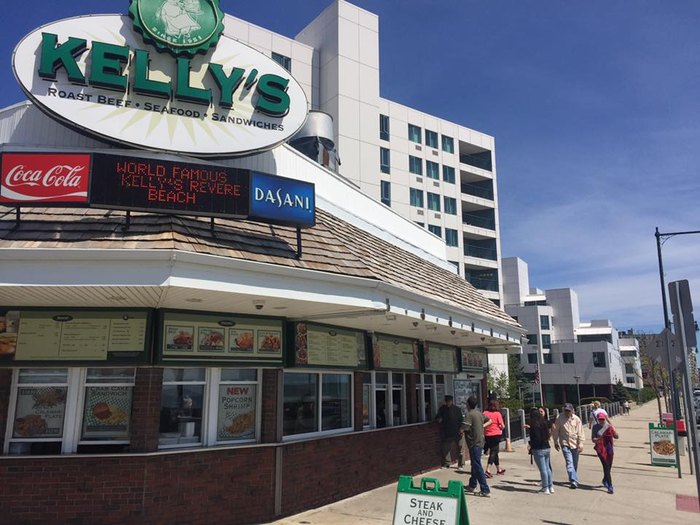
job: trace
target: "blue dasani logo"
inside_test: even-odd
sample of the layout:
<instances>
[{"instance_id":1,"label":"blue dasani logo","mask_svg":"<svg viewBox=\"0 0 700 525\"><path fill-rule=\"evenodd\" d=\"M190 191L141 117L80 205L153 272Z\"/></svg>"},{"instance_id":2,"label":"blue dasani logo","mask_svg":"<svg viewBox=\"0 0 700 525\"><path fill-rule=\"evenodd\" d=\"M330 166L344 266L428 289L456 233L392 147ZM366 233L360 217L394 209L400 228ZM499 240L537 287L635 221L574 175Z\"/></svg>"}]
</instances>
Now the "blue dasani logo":
<instances>
[{"instance_id":1,"label":"blue dasani logo","mask_svg":"<svg viewBox=\"0 0 700 525\"><path fill-rule=\"evenodd\" d=\"M251 173L251 201L249 218L254 219L261 219L280 224L304 227L310 227L315 225L315 189L314 184L256 172Z\"/></svg>"}]
</instances>

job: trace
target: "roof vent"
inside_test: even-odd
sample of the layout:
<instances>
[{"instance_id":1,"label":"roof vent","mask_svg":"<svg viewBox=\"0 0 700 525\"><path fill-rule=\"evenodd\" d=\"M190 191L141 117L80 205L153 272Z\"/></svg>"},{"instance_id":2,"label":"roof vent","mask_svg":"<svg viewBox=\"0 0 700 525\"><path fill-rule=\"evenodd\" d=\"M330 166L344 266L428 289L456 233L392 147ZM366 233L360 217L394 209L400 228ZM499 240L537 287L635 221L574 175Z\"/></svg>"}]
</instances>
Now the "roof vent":
<instances>
[{"instance_id":1,"label":"roof vent","mask_svg":"<svg viewBox=\"0 0 700 525\"><path fill-rule=\"evenodd\" d=\"M313 110L308 113L307 119L301 130L295 134L289 142L290 145L302 153L320 164L337 173L340 162L335 146L334 139L334 128L332 116L324 112Z\"/></svg>"}]
</instances>

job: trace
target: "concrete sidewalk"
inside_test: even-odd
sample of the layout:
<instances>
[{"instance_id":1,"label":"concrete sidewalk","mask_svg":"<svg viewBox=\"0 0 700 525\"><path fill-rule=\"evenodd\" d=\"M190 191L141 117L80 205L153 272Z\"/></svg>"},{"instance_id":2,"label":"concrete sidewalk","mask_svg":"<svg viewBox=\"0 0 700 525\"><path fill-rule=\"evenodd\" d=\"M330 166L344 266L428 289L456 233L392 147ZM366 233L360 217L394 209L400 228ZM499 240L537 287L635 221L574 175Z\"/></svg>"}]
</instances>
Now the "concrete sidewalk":
<instances>
[{"instance_id":1,"label":"concrete sidewalk","mask_svg":"<svg viewBox=\"0 0 700 525\"><path fill-rule=\"evenodd\" d=\"M539 471L532 465L525 445L518 444L512 453L501 452L501 466L507 470L504 476L495 476L489 480L492 496L488 499L470 495L467 500L470 522L474 524L491 523L519 525L533 523L569 525L596 523L674 525L700 523L695 478L689 474L688 456L681 456L683 479L678 479L677 469L665 467L651 467L650 461L648 423L657 420L656 403L648 403L642 407L634 408L629 416L618 416L612 421L621 437L616 443L615 461L612 474L616 494L610 495L601 485L602 469L592 447L588 430L579 466L580 488L575 490L569 488L563 457L552 449L552 462L556 493L550 496L537 494L539 488ZM396 482L330 505L272 522L277 525L359 525L391 524L396 494ZM444 487L451 478L467 483L468 475L458 473L453 469L440 469L417 476L436 478Z\"/></svg>"}]
</instances>

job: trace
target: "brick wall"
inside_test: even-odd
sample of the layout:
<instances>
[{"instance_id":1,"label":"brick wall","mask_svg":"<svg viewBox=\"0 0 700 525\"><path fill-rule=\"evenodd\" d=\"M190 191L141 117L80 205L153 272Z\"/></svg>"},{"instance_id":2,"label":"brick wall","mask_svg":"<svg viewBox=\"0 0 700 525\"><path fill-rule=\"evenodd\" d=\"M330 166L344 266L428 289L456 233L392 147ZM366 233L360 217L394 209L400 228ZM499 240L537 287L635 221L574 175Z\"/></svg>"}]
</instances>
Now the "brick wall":
<instances>
[{"instance_id":1,"label":"brick wall","mask_svg":"<svg viewBox=\"0 0 700 525\"><path fill-rule=\"evenodd\" d=\"M132 407L130 448L132 452L152 452L158 449L159 416L161 403L163 368L138 368L136 374Z\"/></svg>"}]
</instances>

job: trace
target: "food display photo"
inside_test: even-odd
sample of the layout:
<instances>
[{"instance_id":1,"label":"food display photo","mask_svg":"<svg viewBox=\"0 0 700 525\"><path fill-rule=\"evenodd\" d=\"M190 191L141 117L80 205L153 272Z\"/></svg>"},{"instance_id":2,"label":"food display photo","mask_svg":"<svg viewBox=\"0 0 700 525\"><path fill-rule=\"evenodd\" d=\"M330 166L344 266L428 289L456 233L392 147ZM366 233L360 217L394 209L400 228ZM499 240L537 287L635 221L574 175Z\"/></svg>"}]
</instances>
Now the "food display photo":
<instances>
[{"instance_id":1,"label":"food display photo","mask_svg":"<svg viewBox=\"0 0 700 525\"><path fill-rule=\"evenodd\" d=\"M13 438L60 438L63 433L63 424L66 401L66 387L28 387L18 389L17 405L13 430Z\"/></svg>"},{"instance_id":2,"label":"food display photo","mask_svg":"<svg viewBox=\"0 0 700 525\"><path fill-rule=\"evenodd\" d=\"M198 352L223 352L225 344L223 330L211 328L198 328Z\"/></svg>"},{"instance_id":3,"label":"food display photo","mask_svg":"<svg viewBox=\"0 0 700 525\"><path fill-rule=\"evenodd\" d=\"M190 352L194 351L194 326L177 326L169 325L165 327L165 347L166 351L185 351Z\"/></svg>"},{"instance_id":4,"label":"food display photo","mask_svg":"<svg viewBox=\"0 0 700 525\"><path fill-rule=\"evenodd\" d=\"M281 332L276 331L258 330L258 351L264 353L281 353Z\"/></svg>"},{"instance_id":5,"label":"food display photo","mask_svg":"<svg viewBox=\"0 0 700 525\"><path fill-rule=\"evenodd\" d=\"M129 424L131 409L131 399L132 389L128 387L91 387L87 389L83 421L83 438L93 438L110 439L129 438Z\"/></svg>"},{"instance_id":6,"label":"food display photo","mask_svg":"<svg viewBox=\"0 0 700 525\"><path fill-rule=\"evenodd\" d=\"M5 359L12 359L16 351L19 322L19 312L15 311L10 312L5 312L0 315L0 360Z\"/></svg>"},{"instance_id":7,"label":"food display photo","mask_svg":"<svg viewBox=\"0 0 700 525\"><path fill-rule=\"evenodd\" d=\"M251 353L254 352L255 346L254 330L250 329L229 329L229 346L228 350L232 353L237 352Z\"/></svg>"},{"instance_id":8,"label":"food display photo","mask_svg":"<svg viewBox=\"0 0 700 525\"><path fill-rule=\"evenodd\" d=\"M222 385L220 389L217 437L220 441L239 439L255 439L256 412L256 388L251 385L229 386Z\"/></svg>"}]
</instances>

